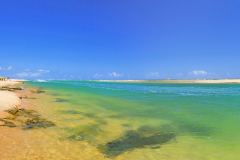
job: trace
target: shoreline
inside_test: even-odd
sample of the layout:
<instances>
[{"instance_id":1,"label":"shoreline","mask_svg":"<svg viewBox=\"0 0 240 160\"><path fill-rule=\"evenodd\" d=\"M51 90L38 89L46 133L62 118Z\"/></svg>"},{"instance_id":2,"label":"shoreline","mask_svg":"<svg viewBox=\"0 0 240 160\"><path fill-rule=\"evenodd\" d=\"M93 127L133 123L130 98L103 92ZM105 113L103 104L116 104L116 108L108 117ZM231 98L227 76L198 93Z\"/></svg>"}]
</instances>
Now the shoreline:
<instances>
[{"instance_id":1,"label":"shoreline","mask_svg":"<svg viewBox=\"0 0 240 160\"><path fill-rule=\"evenodd\" d=\"M175 84L240 84L240 79L218 79L214 80L208 79L210 80L95 80L93 81L100 82L110 82L127 83L159 83L168 84L166 83Z\"/></svg>"}]
</instances>

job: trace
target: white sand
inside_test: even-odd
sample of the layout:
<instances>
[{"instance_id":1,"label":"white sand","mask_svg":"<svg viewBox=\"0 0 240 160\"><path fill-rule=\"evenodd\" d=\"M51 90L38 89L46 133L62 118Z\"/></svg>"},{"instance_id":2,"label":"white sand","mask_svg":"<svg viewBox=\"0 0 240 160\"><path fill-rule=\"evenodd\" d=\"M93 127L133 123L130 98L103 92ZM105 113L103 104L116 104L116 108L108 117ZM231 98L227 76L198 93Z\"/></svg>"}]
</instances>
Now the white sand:
<instances>
[{"instance_id":1,"label":"white sand","mask_svg":"<svg viewBox=\"0 0 240 160\"><path fill-rule=\"evenodd\" d=\"M6 86L10 86L15 85L21 83L21 81L9 80L5 81L0 81L0 87Z\"/></svg>"},{"instance_id":2,"label":"white sand","mask_svg":"<svg viewBox=\"0 0 240 160\"><path fill-rule=\"evenodd\" d=\"M0 91L0 111L3 111L7 109L15 106L20 104L20 99L16 96L17 95L13 93L8 91Z\"/></svg>"},{"instance_id":3,"label":"white sand","mask_svg":"<svg viewBox=\"0 0 240 160\"><path fill-rule=\"evenodd\" d=\"M15 93L8 91L0 91L0 111L3 111L9 108L16 106L20 104L20 100ZM9 80L7 81L0 81L0 87L6 86L10 86L15 85L20 83L19 81L15 81Z\"/></svg>"}]
</instances>

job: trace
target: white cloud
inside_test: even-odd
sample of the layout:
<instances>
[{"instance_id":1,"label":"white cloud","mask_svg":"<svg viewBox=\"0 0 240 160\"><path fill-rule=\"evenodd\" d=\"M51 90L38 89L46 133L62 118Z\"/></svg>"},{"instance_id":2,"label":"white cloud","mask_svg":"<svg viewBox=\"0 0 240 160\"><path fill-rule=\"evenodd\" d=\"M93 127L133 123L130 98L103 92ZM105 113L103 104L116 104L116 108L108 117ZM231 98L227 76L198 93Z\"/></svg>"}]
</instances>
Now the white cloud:
<instances>
[{"instance_id":1,"label":"white cloud","mask_svg":"<svg viewBox=\"0 0 240 160\"><path fill-rule=\"evenodd\" d=\"M13 67L12 66L2 67L0 65L0 71L8 71L12 70Z\"/></svg>"},{"instance_id":2,"label":"white cloud","mask_svg":"<svg viewBox=\"0 0 240 160\"><path fill-rule=\"evenodd\" d=\"M28 69L27 69L22 72L16 74L17 77L22 78L35 78L40 77L50 72L49 70L39 69L35 71L32 71Z\"/></svg>"},{"instance_id":3,"label":"white cloud","mask_svg":"<svg viewBox=\"0 0 240 160\"><path fill-rule=\"evenodd\" d=\"M17 73L16 76L20 78L32 78L41 76L41 73L35 72L19 72L21 73Z\"/></svg>"},{"instance_id":4,"label":"white cloud","mask_svg":"<svg viewBox=\"0 0 240 160\"><path fill-rule=\"evenodd\" d=\"M5 69L10 70L12 70L13 67L11 66L9 66Z\"/></svg>"},{"instance_id":5,"label":"white cloud","mask_svg":"<svg viewBox=\"0 0 240 160\"><path fill-rule=\"evenodd\" d=\"M93 76L94 79L98 79L102 77L103 77L103 75L98 73L95 73Z\"/></svg>"},{"instance_id":6,"label":"white cloud","mask_svg":"<svg viewBox=\"0 0 240 160\"><path fill-rule=\"evenodd\" d=\"M21 73L17 73L16 76L21 78L28 77L31 75L30 72L19 72Z\"/></svg>"},{"instance_id":7,"label":"white cloud","mask_svg":"<svg viewBox=\"0 0 240 160\"><path fill-rule=\"evenodd\" d=\"M151 72L147 74L146 73L146 78L149 79L159 79L161 76L159 72Z\"/></svg>"},{"instance_id":8,"label":"white cloud","mask_svg":"<svg viewBox=\"0 0 240 160\"><path fill-rule=\"evenodd\" d=\"M42 73L49 73L51 71L43 69L38 69L37 72Z\"/></svg>"},{"instance_id":9,"label":"white cloud","mask_svg":"<svg viewBox=\"0 0 240 160\"><path fill-rule=\"evenodd\" d=\"M123 76L123 74L115 72L111 72L110 74L109 72L109 76L113 78L118 78Z\"/></svg>"},{"instance_id":10,"label":"white cloud","mask_svg":"<svg viewBox=\"0 0 240 160\"><path fill-rule=\"evenodd\" d=\"M158 78L160 75L160 73L158 72L152 72L148 75L151 77Z\"/></svg>"},{"instance_id":11,"label":"white cloud","mask_svg":"<svg viewBox=\"0 0 240 160\"><path fill-rule=\"evenodd\" d=\"M190 72L192 75L197 76L203 76L208 75L208 72L204 70L192 70L194 71Z\"/></svg>"}]
</instances>

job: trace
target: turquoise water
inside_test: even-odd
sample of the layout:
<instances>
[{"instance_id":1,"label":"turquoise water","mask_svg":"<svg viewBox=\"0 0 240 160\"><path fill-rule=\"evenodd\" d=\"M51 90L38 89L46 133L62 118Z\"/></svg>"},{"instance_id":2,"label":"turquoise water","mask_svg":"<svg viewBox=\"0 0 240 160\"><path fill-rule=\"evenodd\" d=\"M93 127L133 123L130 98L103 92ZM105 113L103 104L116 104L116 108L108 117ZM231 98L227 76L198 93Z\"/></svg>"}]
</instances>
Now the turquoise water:
<instances>
[{"instance_id":1,"label":"turquoise water","mask_svg":"<svg viewBox=\"0 0 240 160\"><path fill-rule=\"evenodd\" d=\"M240 155L238 152L240 149L240 84L176 84L142 83L124 83L102 82L78 81L50 81L48 82L29 82L30 85L43 88L51 98L48 109L54 113L55 121L62 127L56 128L62 139L67 139L73 143L77 141L85 141L94 146L103 154L113 159L116 158L144 159L141 154L145 155L147 159L157 159L158 156L164 159L224 159L233 160L240 159Z\"/></svg>"}]
</instances>

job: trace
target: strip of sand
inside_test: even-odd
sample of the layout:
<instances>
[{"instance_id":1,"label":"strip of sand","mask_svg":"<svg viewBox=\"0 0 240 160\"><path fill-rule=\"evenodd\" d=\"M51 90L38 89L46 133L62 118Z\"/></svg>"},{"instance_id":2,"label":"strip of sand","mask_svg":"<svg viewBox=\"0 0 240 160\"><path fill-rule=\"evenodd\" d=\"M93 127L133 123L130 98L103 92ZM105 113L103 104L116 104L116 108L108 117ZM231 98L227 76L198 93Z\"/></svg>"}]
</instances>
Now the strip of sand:
<instances>
[{"instance_id":1,"label":"strip of sand","mask_svg":"<svg viewBox=\"0 0 240 160\"><path fill-rule=\"evenodd\" d=\"M115 82L132 83L165 83L182 84L195 84L193 83L200 84L231 84L233 83L240 84L240 79L217 79L215 80L98 80L96 81L105 82Z\"/></svg>"}]
</instances>

